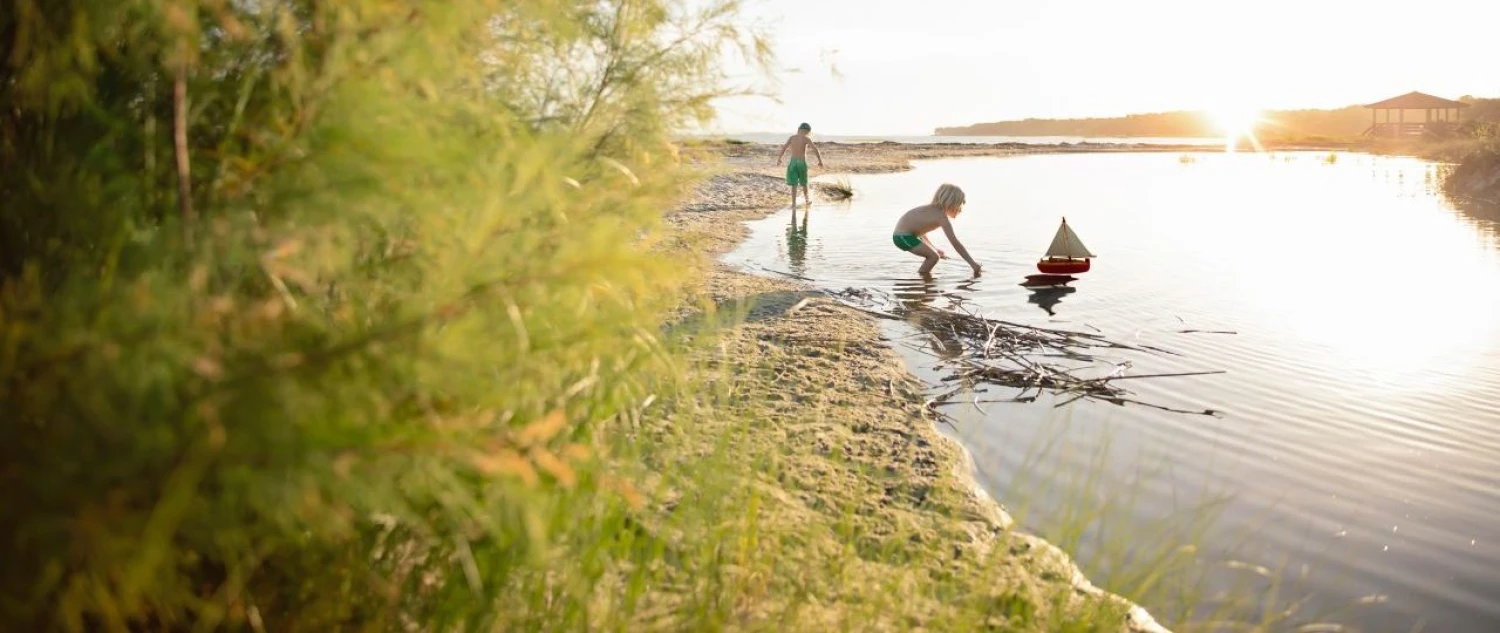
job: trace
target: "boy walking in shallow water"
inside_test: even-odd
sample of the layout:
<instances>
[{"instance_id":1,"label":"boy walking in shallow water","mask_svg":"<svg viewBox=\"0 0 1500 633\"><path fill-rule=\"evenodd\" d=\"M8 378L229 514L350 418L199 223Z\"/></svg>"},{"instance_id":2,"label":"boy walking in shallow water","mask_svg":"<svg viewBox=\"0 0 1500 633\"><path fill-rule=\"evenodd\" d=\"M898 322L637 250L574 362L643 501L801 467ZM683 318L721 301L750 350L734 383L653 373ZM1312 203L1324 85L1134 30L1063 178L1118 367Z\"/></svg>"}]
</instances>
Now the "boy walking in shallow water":
<instances>
[{"instance_id":1,"label":"boy walking in shallow water","mask_svg":"<svg viewBox=\"0 0 1500 633\"><path fill-rule=\"evenodd\" d=\"M810 148L817 157L819 168L823 167L823 163L819 149L814 145L809 136L811 131L810 125L804 122L799 126L797 134L790 137L784 145L775 163L779 166L783 157L790 148L792 155L787 165L786 180L792 191L792 208L795 209L797 201L797 187L801 186L805 200L810 208L811 200L808 191L808 166L806 160L806 152Z\"/></svg>"},{"instance_id":2,"label":"boy walking in shallow water","mask_svg":"<svg viewBox=\"0 0 1500 633\"><path fill-rule=\"evenodd\" d=\"M921 276L928 276L940 259L948 258L946 254L931 243L926 234L941 227L950 243L971 267L975 275L981 274L981 267L970 255L955 235L951 220L957 217L966 201L964 192L953 184L943 184L936 190L931 203L911 209L899 219L893 232L893 242L899 249L925 258L918 271Z\"/></svg>"}]
</instances>

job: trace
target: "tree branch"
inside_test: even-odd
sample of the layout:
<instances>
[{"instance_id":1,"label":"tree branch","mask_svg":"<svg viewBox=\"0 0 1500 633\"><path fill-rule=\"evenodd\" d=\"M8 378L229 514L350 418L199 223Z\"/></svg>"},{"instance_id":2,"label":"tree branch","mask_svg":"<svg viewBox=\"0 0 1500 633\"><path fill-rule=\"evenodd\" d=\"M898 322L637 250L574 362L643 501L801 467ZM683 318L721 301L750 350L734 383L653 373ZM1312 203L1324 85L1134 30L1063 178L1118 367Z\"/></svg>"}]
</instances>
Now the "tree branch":
<instances>
[{"instance_id":1,"label":"tree branch","mask_svg":"<svg viewBox=\"0 0 1500 633\"><path fill-rule=\"evenodd\" d=\"M186 62L181 62L176 67L173 92L174 114L174 150L177 168L179 207L182 222L185 242L190 244L192 239L192 228L197 218L192 205L191 177L187 141L187 117Z\"/></svg>"}]
</instances>

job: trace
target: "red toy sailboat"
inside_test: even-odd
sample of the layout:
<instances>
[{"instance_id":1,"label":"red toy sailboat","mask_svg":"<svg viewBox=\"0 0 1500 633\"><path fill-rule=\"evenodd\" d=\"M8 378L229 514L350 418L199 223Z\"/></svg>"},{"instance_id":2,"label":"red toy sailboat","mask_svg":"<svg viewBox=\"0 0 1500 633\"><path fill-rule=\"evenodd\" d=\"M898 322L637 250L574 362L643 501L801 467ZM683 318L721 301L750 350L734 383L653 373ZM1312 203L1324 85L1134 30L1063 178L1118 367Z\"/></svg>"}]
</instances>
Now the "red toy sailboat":
<instances>
[{"instance_id":1,"label":"red toy sailboat","mask_svg":"<svg viewBox=\"0 0 1500 633\"><path fill-rule=\"evenodd\" d=\"M1069 275L1087 272L1090 268L1090 258L1095 257L1082 243L1063 218L1062 222L1045 256L1037 264L1038 271L1050 275Z\"/></svg>"}]
</instances>

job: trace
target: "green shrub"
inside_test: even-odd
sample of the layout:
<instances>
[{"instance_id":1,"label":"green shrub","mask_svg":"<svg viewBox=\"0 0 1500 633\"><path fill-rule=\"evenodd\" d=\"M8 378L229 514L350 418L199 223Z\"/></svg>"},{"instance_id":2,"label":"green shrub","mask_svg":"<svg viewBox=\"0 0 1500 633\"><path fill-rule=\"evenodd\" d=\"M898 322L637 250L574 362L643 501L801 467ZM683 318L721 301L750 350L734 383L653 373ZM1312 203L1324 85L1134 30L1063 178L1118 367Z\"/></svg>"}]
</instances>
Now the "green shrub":
<instances>
[{"instance_id":1,"label":"green shrub","mask_svg":"<svg viewBox=\"0 0 1500 633\"><path fill-rule=\"evenodd\" d=\"M661 315L675 304L684 270L644 247L679 186L666 131L705 114L721 83L715 62L726 41L757 57L765 49L734 28L732 0L692 12L672 0L571 3L525 0L437 3L412 0L18 0L0 16L0 205L0 419L6 440L0 448L1 621L7 630L392 629L401 624L583 627L606 560L626 560L641 545L622 535L637 494L599 468L599 425L639 410L656 388L671 389L671 362L655 335Z\"/></svg>"}]
</instances>

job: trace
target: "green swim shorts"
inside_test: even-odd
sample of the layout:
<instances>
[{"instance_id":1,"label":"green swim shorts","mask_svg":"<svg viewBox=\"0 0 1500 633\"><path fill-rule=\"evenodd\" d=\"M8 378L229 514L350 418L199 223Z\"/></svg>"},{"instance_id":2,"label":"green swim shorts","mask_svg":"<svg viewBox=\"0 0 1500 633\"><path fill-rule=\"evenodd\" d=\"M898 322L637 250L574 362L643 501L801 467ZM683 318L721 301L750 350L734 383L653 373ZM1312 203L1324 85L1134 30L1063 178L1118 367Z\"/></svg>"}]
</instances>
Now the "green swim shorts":
<instances>
[{"instance_id":1,"label":"green swim shorts","mask_svg":"<svg viewBox=\"0 0 1500 633\"><path fill-rule=\"evenodd\" d=\"M892 239L896 247L903 251L909 251L914 248L923 244L920 238L913 234L895 234Z\"/></svg>"},{"instance_id":2,"label":"green swim shorts","mask_svg":"<svg viewBox=\"0 0 1500 633\"><path fill-rule=\"evenodd\" d=\"M804 159L794 157L789 160L787 165L786 178L787 183L792 186L801 186L806 187L808 184L808 165Z\"/></svg>"}]
</instances>

